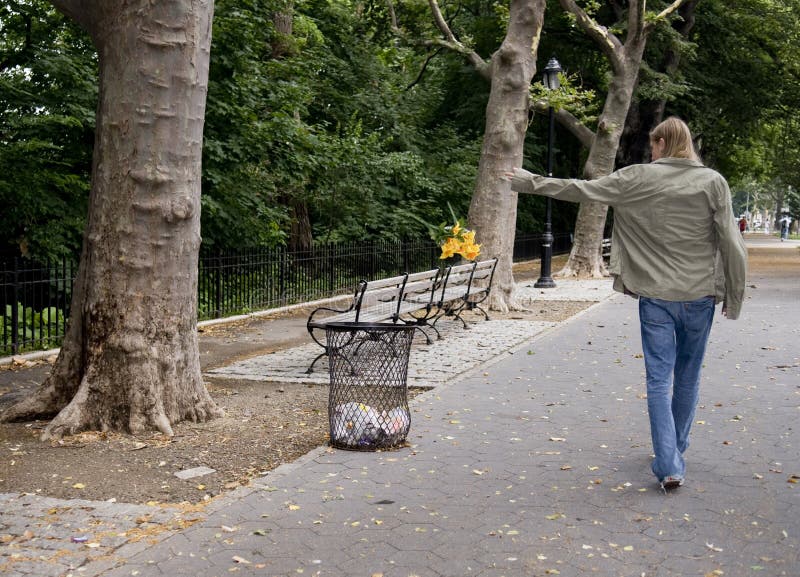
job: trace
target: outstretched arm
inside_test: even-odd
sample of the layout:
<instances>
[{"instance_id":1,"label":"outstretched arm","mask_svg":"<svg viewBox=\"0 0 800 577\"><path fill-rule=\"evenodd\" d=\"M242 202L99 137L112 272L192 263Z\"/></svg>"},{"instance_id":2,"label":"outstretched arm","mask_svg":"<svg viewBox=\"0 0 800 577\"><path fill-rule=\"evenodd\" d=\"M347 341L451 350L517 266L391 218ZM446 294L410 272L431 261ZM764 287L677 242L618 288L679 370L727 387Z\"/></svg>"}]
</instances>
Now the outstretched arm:
<instances>
[{"instance_id":1,"label":"outstretched arm","mask_svg":"<svg viewBox=\"0 0 800 577\"><path fill-rule=\"evenodd\" d=\"M516 168L511 172L506 173L506 177L511 183L511 189L522 194L536 194L572 202L594 201L610 205L615 205L620 203L623 197L622 193L625 188L626 176L622 170L596 180L586 180L550 178L534 174L520 168Z\"/></svg>"}]
</instances>

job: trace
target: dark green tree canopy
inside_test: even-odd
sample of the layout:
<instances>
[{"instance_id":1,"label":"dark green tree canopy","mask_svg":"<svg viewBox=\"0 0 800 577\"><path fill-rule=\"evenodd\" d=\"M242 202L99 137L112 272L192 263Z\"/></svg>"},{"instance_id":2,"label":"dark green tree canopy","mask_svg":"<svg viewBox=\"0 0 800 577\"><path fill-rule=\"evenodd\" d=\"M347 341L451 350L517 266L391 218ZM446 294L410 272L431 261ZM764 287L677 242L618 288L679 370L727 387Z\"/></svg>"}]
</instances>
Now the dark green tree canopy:
<instances>
[{"instance_id":1,"label":"dark green tree canopy","mask_svg":"<svg viewBox=\"0 0 800 577\"><path fill-rule=\"evenodd\" d=\"M426 234L417 217L434 224L448 219L447 202L465 216L476 177L489 85L464 59L431 41L437 34L427 4L370 2L262 0L216 0L203 161L202 234L205 247L217 248L395 237ZM798 0L704 0L691 3L692 27L682 35L683 20L656 27L650 38L633 104L642 110L651 102L664 102L665 113L683 116L699 137L705 161L723 172L733 183L756 182L763 188L800 189L795 138L785 138L797 130L798 72ZM97 56L84 34L42 0L7 1L0 10L0 251L42 257L78 252L85 220L97 96ZM566 83L582 98L579 112L590 125L608 91L609 63L555 0L550 0L539 50L542 60L556 55L564 68ZM440 2L441 10L460 42L487 56L495 52L504 36L509 7L492 1ZM555 174L566 177L579 176L586 152L574 137L557 128ZM525 147L526 167L541 172L545 162L546 126L544 115L532 114ZM615 33L624 34L625 2L580 2ZM542 229L543 199L526 196L519 204L518 231L538 231ZM572 229L575 207L560 203L554 215L556 232ZM622 143L636 149L625 159L647 160L641 145ZM669 4L662 1L647 4L652 11Z\"/></svg>"}]
</instances>

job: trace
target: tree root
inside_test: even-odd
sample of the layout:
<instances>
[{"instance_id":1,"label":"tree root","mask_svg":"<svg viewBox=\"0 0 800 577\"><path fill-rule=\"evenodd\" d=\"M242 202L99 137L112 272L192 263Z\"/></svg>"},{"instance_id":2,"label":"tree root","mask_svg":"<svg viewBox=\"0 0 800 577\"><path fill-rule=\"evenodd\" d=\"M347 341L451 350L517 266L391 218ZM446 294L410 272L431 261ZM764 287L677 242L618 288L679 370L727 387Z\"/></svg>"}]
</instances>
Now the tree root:
<instances>
[{"instance_id":1,"label":"tree root","mask_svg":"<svg viewBox=\"0 0 800 577\"><path fill-rule=\"evenodd\" d=\"M502 314L505 314L509 312L509 305L508 301L510 300L506 294L502 291L490 292L490 294L487 303L489 310L498 312Z\"/></svg>"},{"instance_id":2,"label":"tree root","mask_svg":"<svg viewBox=\"0 0 800 577\"><path fill-rule=\"evenodd\" d=\"M86 388L83 383L70 403L60 411L52 421L45 428L40 438L44 441L56 439L60 439L64 436L78 433L91 428L94 423L88 418L91 413L88 407L87 401Z\"/></svg>"},{"instance_id":3,"label":"tree root","mask_svg":"<svg viewBox=\"0 0 800 577\"><path fill-rule=\"evenodd\" d=\"M523 304L516 293L512 293L507 302L508 312L530 312L533 310L531 308Z\"/></svg>"},{"instance_id":4,"label":"tree root","mask_svg":"<svg viewBox=\"0 0 800 577\"><path fill-rule=\"evenodd\" d=\"M38 418L49 418L58 413L62 407L58 400L61 396L57 394L54 384L47 384L40 387L30 396L10 406L0 413L0 422L11 422L32 420Z\"/></svg>"},{"instance_id":5,"label":"tree root","mask_svg":"<svg viewBox=\"0 0 800 577\"><path fill-rule=\"evenodd\" d=\"M568 264L552 276L555 278L570 279L601 279L608 276L605 270L605 267L596 266L592 267L588 266L583 266L574 268Z\"/></svg>"}]
</instances>

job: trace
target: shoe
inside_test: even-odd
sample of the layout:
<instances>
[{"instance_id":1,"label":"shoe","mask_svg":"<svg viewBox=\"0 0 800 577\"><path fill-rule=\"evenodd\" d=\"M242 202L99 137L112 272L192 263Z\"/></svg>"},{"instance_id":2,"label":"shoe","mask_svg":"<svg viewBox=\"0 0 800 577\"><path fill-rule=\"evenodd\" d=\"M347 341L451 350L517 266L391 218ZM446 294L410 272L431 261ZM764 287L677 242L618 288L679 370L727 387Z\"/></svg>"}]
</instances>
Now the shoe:
<instances>
[{"instance_id":1,"label":"shoe","mask_svg":"<svg viewBox=\"0 0 800 577\"><path fill-rule=\"evenodd\" d=\"M670 475L661 480L660 484L662 489L665 491L674 489L679 487L684 484L684 477L677 475Z\"/></svg>"}]
</instances>

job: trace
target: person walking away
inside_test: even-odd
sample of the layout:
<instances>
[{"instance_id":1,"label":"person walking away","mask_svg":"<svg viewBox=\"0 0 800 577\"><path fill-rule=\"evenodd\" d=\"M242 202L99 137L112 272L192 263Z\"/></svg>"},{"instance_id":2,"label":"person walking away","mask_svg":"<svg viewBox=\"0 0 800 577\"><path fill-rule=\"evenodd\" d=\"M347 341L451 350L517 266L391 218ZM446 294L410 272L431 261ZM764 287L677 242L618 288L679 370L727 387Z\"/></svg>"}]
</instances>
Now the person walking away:
<instances>
[{"instance_id":1,"label":"person walking away","mask_svg":"<svg viewBox=\"0 0 800 577\"><path fill-rule=\"evenodd\" d=\"M745 233L747 226L747 221L745 217L744 216L740 218L738 222L739 230L742 235Z\"/></svg>"},{"instance_id":2,"label":"person walking away","mask_svg":"<svg viewBox=\"0 0 800 577\"><path fill-rule=\"evenodd\" d=\"M788 214L784 214L784 216L780 220L780 236L782 242L788 239L791 220Z\"/></svg>"},{"instance_id":3,"label":"person walking away","mask_svg":"<svg viewBox=\"0 0 800 577\"><path fill-rule=\"evenodd\" d=\"M677 117L669 117L650 132L651 163L625 167L607 176L592 181L548 178L517 168L505 175L515 192L536 194L573 202L594 201L614 206L610 269L615 290L638 297L641 336L646 371L647 403L654 454L652 471L665 491L683 485L686 472L684 454L689 445L690 432L699 396L700 373L712 323L715 304L722 302L721 314L731 320L738 319L743 302L746 274L746 251L742 237L738 232L728 184L720 174L702 164L695 152L689 127Z\"/></svg>"}]
</instances>

